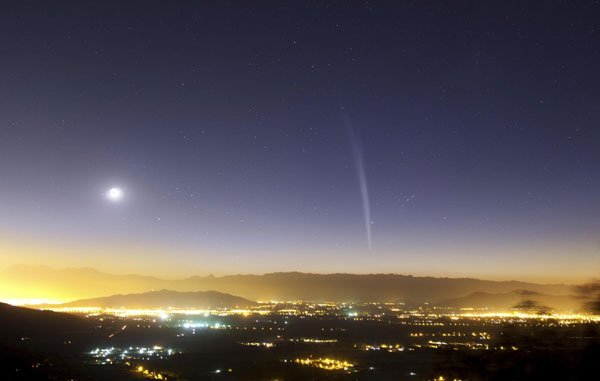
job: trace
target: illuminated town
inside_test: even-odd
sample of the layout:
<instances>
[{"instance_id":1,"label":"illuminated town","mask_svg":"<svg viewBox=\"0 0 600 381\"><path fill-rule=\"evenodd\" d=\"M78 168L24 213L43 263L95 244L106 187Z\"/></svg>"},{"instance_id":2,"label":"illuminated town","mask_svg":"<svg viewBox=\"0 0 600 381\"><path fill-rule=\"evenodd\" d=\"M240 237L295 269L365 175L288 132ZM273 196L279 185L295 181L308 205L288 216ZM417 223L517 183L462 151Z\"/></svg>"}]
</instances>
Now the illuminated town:
<instances>
[{"instance_id":1,"label":"illuminated town","mask_svg":"<svg viewBox=\"0 0 600 381\"><path fill-rule=\"evenodd\" d=\"M421 380L442 379L450 374L438 375L431 373L431 353L519 352L527 349L529 344L520 340L513 332L521 330L534 334L551 328L566 335L575 333L587 326L599 326L599 315L569 313L541 314L534 311L509 311L497 312L471 309L439 309L423 305L409 308L403 303L354 303L262 302L248 309L147 309L53 308L91 320L100 336L83 351L87 363L101 373L108 369L131 372L153 379L183 380L196 377L248 377L256 372L255 360L268 361L271 376L275 377L294 372L333 372L340 376L369 376L385 378L400 375ZM208 355L208 351L221 353L217 362L199 360Z\"/></svg>"}]
</instances>

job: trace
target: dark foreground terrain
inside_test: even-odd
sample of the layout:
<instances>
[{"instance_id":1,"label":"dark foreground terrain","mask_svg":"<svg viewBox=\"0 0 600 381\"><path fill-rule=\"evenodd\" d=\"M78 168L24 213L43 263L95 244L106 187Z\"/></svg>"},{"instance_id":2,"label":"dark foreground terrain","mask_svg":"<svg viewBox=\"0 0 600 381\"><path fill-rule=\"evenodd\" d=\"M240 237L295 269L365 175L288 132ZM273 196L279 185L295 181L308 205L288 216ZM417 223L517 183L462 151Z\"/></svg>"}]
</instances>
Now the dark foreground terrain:
<instances>
[{"instance_id":1,"label":"dark foreground terrain","mask_svg":"<svg viewBox=\"0 0 600 381\"><path fill-rule=\"evenodd\" d=\"M580 380L599 372L600 345L598 323L530 318L454 317L431 313L376 309L347 313L329 309L309 314L280 310L267 313L151 316L78 316L0 305L0 380L112 380L151 379L186 380L453 380L522 380L543 379Z\"/></svg>"}]
</instances>

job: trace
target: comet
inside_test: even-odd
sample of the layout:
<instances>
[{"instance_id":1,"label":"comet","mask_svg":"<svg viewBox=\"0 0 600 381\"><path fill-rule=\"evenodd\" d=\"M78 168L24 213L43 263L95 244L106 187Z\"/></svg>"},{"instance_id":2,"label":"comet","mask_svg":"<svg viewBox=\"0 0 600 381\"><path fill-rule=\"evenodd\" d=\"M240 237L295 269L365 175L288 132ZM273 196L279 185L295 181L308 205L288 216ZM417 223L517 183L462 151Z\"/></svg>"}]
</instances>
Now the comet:
<instances>
[{"instance_id":1,"label":"comet","mask_svg":"<svg viewBox=\"0 0 600 381\"><path fill-rule=\"evenodd\" d=\"M348 117L344 114L344 119L348 133L349 138L352 151L360 189L363 213L368 249L370 252L372 249L372 224L370 202L364 160L362 150L360 144L353 127Z\"/></svg>"}]
</instances>

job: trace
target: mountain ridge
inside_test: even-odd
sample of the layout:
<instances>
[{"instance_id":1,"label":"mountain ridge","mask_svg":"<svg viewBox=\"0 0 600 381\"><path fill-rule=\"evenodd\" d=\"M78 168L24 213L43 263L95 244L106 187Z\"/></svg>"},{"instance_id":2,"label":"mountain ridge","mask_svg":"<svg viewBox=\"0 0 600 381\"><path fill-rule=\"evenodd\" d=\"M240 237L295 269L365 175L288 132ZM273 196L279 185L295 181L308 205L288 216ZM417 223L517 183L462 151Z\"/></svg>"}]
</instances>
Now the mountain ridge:
<instances>
[{"instance_id":1,"label":"mountain ridge","mask_svg":"<svg viewBox=\"0 0 600 381\"><path fill-rule=\"evenodd\" d=\"M211 290L207 291L187 292L183 292L167 290L161 290L142 293L119 294L96 298L81 299L61 304L44 304L36 306L42 308L65 307L89 307L112 308L136 308L147 309L170 308L201 308L205 309L216 308L240 308L256 305L256 302L236 296Z\"/></svg>"},{"instance_id":2,"label":"mountain ridge","mask_svg":"<svg viewBox=\"0 0 600 381\"><path fill-rule=\"evenodd\" d=\"M571 286L560 284L541 284L518 281L497 281L472 278L455 278L419 277L389 273L369 274L352 274L342 273L322 274L295 272L276 272L259 275L255 274L243 274L219 276L195 276L179 279L163 279L151 276L139 275L115 275L89 268L81 269L62 269L56 270L46 266L41 268L33 266L19 265L0 271L0 296L4 298L21 298L25 299L42 298L54 300L68 300L96 298L125 293L141 293L159 290L169 290L183 292L191 292L212 290L223 293L235 295L251 300L276 300L289 301L294 300L327 301L388 301L409 300L436 303L444 300L466 296L473 292L504 293L524 289L551 295L564 295L571 293Z\"/></svg>"},{"instance_id":3,"label":"mountain ridge","mask_svg":"<svg viewBox=\"0 0 600 381\"><path fill-rule=\"evenodd\" d=\"M492 310L511 310L518 309L518 305L526 301L532 302L532 307L538 307L544 309L559 310L563 311L570 310L578 310L581 306L581 300L573 295L551 295L534 292L527 290L515 290L507 293L498 293L474 292L466 296L449 299L436 303L437 306L444 307L463 308L467 307L474 308L486 308Z\"/></svg>"}]
</instances>

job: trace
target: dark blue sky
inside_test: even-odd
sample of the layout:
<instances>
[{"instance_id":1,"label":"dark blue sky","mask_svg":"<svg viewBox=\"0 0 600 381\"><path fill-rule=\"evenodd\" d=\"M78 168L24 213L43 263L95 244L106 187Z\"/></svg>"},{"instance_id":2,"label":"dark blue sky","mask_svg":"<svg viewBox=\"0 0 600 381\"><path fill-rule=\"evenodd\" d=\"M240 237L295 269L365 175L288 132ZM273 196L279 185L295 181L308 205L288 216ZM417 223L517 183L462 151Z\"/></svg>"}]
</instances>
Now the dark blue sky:
<instances>
[{"instance_id":1,"label":"dark blue sky","mask_svg":"<svg viewBox=\"0 0 600 381\"><path fill-rule=\"evenodd\" d=\"M16 2L4 5L0 21L0 229L2 264L41 263L58 267L86 265L117 272L144 272L169 275L293 270L323 272L383 272L554 280L572 280L596 275L600 267L600 7L599 2L263 2L253 7L247 2L140 2ZM117 203L106 200L104 193L114 185L123 188L124 199ZM372 249L368 245L367 224L371 231Z\"/></svg>"}]
</instances>

